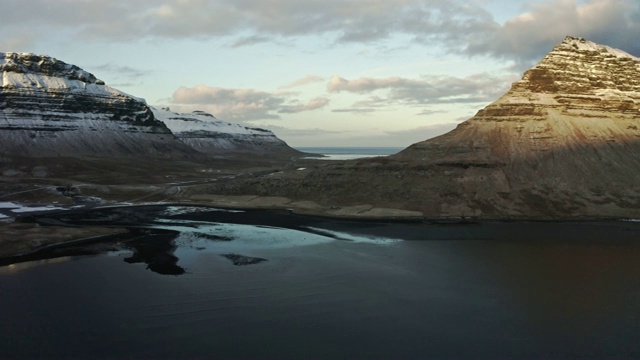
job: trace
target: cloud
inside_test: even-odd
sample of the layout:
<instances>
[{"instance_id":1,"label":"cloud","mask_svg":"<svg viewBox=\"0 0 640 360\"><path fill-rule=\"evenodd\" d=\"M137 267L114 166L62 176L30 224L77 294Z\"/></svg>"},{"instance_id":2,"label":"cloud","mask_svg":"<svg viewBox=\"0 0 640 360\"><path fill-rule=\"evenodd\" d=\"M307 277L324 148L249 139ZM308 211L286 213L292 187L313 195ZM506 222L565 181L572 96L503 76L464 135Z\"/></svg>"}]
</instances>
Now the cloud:
<instances>
[{"instance_id":1,"label":"cloud","mask_svg":"<svg viewBox=\"0 0 640 360\"><path fill-rule=\"evenodd\" d=\"M637 40L637 35L640 31L640 2L633 0L591 0L578 5L575 0L553 0L541 3L534 3L528 7L527 11L511 19L494 31L484 33L474 42L469 43L465 51L470 54L480 54L515 60L521 64L520 69L528 68L533 61L537 61L548 52L567 35L580 36L596 42L619 48L636 55L640 55L640 44Z\"/></svg>"},{"instance_id":2,"label":"cloud","mask_svg":"<svg viewBox=\"0 0 640 360\"><path fill-rule=\"evenodd\" d=\"M12 36L8 36L4 35L2 40L0 40L0 51L7 52L27 52L30 47L34 44L37 36L34 33L31 32L18 34Z\"/></svg>"},{"instance_id":3,"label":"cloud","mask_svg":"<svg viewBox=\"0 0 640 360\"><path fill-rule=\"evenodd\" d=\"M423 109L418 113L416 115L424 116L428 116L436 114L445 113L448 111L440 110Z\"/></svg>"},{"instance_id":4,"label":"cloud","mask_svg":"<svg viewBox=\"0 0 640 360\"><path fill-rule=\"evenodd\" d=\"M505 84L512 80L511 76L496 76L485 73L481 73L462 78L447 76L424 76L419 79L410 79L399 77L377 78L361 78L350 80L334 75L328 82L327 91L331 93L349 92L360 94L372 94L365 100L359 101L353 104L352 112L370 111L369 109L395 105L410 106L422 106L427 104L463 103L486 102L494 100L507 90ZM380 91L385 94L379 95Z\"/></svg>"},{"instance_id":5,"label":"cloud","mask_svg":"<svg viewBox=\"0 0 640 360\"><path fill-rule=\"evenodd\" d=\"M64 38L72 40L98 40L132 42L148 39L198 39L229 37L231 48L292 37L319 36L331 42L354 43L370 43L385 39L410 38L416 43L431 47L437 46L457 53L487 56L517 61L521 70L524 65L539 59L567 35L579 36L640 55L640 42L636 41L640 29L640 2L633 0L554 0L524 2L523 13L500 25L487 9L489 1L437 0L292 0L167 0L160 2L153 0L63 0L3 0L0 15L0 31L5 39L1 45L11 48L21 48L53 30L61 30ZM35 34L31 39L22 34Z\"/></svg>"},{"instance_id":6,"label":"cloud","mask_svg":"<svg viewBox=\"0 0 640 360\"><path fill-rule=\"evenodd\" d=\"M333 112L340 113L345 113L364 114L368 114L376 111L376 109L372 108L364 108L356 106L355 106L351 108L342 108L334 109L330 110Z\"/></svg>"},{"instance_id":7,"label":"cloud","mask_svg":"<svg viewBox=\"0 0 640 360\"><path fill-rule=\"evenodd\" d=\"M180 108L186 107L206 110L221 119L242 122L280 118L279 113L296 113L320 109L328 105L330 100L323 97L314 98L303 104L297 99L291 97L291 93L274 93L252 89L231 89L200 85L193 87L180 87L173 94L170 102L172 106L176 105Z\"/></svg>"},{"instance_id":8,"label":"cloud","mask_svg":"<svg viewBox=\"0 0 640 360\"><path fill-rule=\"evenodd\" d=\"M147 70L138 69L133 67L128 66L124 66L113 64L104 64L100 65L91 67L92 71L102 71L117 74L119 77L123 77L129 79L135 79L143 77L151 73L151 71Z\"/></svg>"},{"instance_id":9,"label":"cloud","mask_svg":"<svg viewBox=\"0 0 640 360\"><path fill-rule=\"evenodd\" d=\"M82 37L127 41L137 40L141 38L195 38L229 36L238 38L231 46L243 46L276 38L326 34L339 42L369 42L388 38L396 34L408 34L424 40L441 39L454 41L463 37L468 38L495 25L490 14L482 8L461 0L336 0L329 2L325 0L267 0L263 1L247 0L168 0L160 2L149 0L66 0L62 1L46 0L4 0L0 17L0 28L22 27L26 30L37 28L62 28Z\"/></svg>"},{"instance_id":10,"label":"cloud","mask_svg":"<svg viewBox=\"0 0 640 360\"><path fill-rule=\"evenodd\" d=\"M280 113L297 113L305 111L309 111L313 110L320 109L326 106L330 103L330 99L323 97L318 97L311 100L305 104L291 105L283 106L277 111Z\"/></svg>"},{"instance_id":11,"label":"cloud","mask_svg":"<svg viewBox=\"0 0 640 360\"><path fill-rule=\"evenodd\" d=\"M232 43L231 47L233 48L237 48L239 47L255 45L260 43L264 43L270 41L270 38L265 36L256 35L252 35L252 36L243 37L236 40Z\"/></svg>"},{"instance_id":12,"label":"cloud","mask_svg":"<svg viewBox=\"0 0 640 360\"><path fill-rule=\"evenodd\" d=\"M185 87L181 87L176 90L172 96L172 104L186 106L198 106L211 112L218 118L226 120L244 121L266 119L276 119L280 117L272 113L279 109L285 102L285 98L276 96L270 93L251 89L229 89L199 85L191 88Z\"/></svg>"},{"instance_id":13,"label":"cloud","mask_svg":"<svg viewBox=\"0 0 640 360\"><path fill-rule=\"evenodd\" d=\"M365 93L374 91L379 89L392 88L398 88L421 87L426 86L426 82L396 77L391 77L383 79L365 78L361 78L353 80L347 80L338 76L333 76L330 80L327 86L327 91L332 92L338 92L345 91L359 93Z\"/></svg>"},{"instance_id":14,"label":"cloud","mask_svg":"<svg viewBox=\"0 0 640 360\"><path fill-rule=\"evenodd\" d=\"M280 89L288 89L307 85L313 83L320 82L326 80L323 77L314 75L309 75L307 76L302 78L294 81L288 84L281 86Z\"/></svg>"}]
</instances>

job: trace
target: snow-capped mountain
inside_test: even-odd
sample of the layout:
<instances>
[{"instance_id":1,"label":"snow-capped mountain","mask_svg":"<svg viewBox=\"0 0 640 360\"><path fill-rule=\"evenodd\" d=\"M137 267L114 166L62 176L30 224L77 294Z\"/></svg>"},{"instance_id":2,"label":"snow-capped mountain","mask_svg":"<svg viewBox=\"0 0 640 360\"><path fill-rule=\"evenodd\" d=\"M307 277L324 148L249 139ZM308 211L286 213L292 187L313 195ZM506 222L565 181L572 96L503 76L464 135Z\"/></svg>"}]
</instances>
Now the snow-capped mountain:
<instances>
[{"instance_id":1,"label":"snow-capped mountain","mask_svg":"<svg viewBox=\"0 0 640 360\"><path fill-rule=\"evenodd\" d=\"M195 111L191 113L176 113L167 108L160 109L152 108L155 117L162 122L183 142L200 152L210 155L223 156L230 154L282 155L300 155L301 153L289 146L272 132L264 129L247 127L218 120L211 114L200 111Z\"/></svg>"},{"instance_id":2,"label":"snow-capped mountain","mask_svg":"<svg viewBox=\"0 0 640 360\"><path fill-rule=\"evenodd\" d=\"M24 53L0 53L0 71L2 78L0 85L0 153L7 156L39 157L68 156L128 157L133 156L176 157L183 158L202 157L203 153L210 156L227 156L231 154L241 154L285 156L300 154L269 131L223 122L206 113L179 114L164 110L152 109L145 101L110 87L90 73L78 67L50 57Z\"/></svg>"},{"instance_id":3,"label":"snow-capped mountain","mask_svg":"<svg viewBox=\"0 0 640 360\"><path fill-rule=\"evenodd\" d=\"M2 76L0 84L0 150L3 154L33 157L54 156L122 156L142 155L165 156L188 156L194 152L176 139L167 127L155 118L145 101L107 86L90 73L54 58L26 53L0 53L0 72Z\"/></svg>"},{"instance_id":4,"label":"snow-capped mountain","mask_svg":"<svg viewBox=\"0 0 640 360\"><path fill-rule=\"evenodd\" d=\"M640 75L640 59L625 52L575 37L567 37L513 85L507 93L447 134L412 145L396 155L331 165L312 170L285 173L259 179L248 179L244 185L234 182L231 187L214 190L220 192L230 189L238 193L259 193L254 189L269 189L269 195L312 200L326 204L370 204L374 206L418 210L429 217L473 217L496 218L529 217L640 217Z\"/></svg>"}]
</instances>

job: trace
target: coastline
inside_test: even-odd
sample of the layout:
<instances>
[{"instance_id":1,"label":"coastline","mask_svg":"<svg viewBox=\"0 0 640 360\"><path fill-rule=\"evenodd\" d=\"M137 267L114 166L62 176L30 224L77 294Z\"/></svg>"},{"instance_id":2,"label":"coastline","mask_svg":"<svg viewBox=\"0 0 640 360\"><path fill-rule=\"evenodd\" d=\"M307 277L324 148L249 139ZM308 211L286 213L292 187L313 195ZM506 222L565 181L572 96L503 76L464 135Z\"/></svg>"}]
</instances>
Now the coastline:
<instances>
[{"instance_id":1,"label":"coastline","mask_svg":"<svg viewBox=\"0 0 640 360\"><path fill-rule=\"evenodd\" d=\"M589 238L590 232L576 231L579 227L590 228L624 228L629 234L629 239L635 239L636 230L640 230L640 222L633 219L606 217L528 217L494 218L428 217L398 209L375 208L369 205L352 206L341 208L323 206L308 202L287 202L283 199L253 197L222 196L216 201L209 201L133 204L70 209L44 212L38 211L17 216L14 223L0 223L0 267L14 263L56 257L65 252L65 248L81 247L91 244L109 243L115 239L124 239L136 236L135 232L146 227L143 223L91 225L74 225L55 220L57 216L80 215L94 211L114 211L147 212L151 209L174 207L201 207L203 212L221 210L236 210L240 212L251 212L251 221L267 226L286 223L286 228L295 228L306 222L321 223L323 227L340 229L346 232L357 231L367 228L370 236L392 235L404 240L457 239L482 239L488 236L504 240L518 234L518 239L535 239L539 236L549 241L555 234L538 228L554 228L565 237ZM574 233L566 233L565 228Z\"/></svg>"}]
</instances>

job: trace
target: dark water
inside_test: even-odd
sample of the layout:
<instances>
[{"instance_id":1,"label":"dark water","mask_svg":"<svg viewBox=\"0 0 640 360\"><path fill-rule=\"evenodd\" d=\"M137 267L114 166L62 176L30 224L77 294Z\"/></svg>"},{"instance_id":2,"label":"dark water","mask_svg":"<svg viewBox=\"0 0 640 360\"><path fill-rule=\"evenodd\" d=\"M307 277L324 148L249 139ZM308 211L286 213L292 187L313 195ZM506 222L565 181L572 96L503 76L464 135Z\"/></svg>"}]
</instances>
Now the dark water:
<instances>
[{"instance_id":1,"label":"dark water","mask_svg":"<svg viewBox=\"0 0 640 360\"><path fill-rule=\"evenodd\" d=\"M413 223L404 224L334 221L268 212L223 212L204 209L133 209L129 208L59 217L55 220L72 223L111 221L137 223L152 228L139 236L110 243L99 255L67 256L0 267L0 358L396 358L639 358L640 352L640 248L638 223L491 223L456 225ZM233 265L238 256L249 264Z\"/></svg>"}]
</instances>

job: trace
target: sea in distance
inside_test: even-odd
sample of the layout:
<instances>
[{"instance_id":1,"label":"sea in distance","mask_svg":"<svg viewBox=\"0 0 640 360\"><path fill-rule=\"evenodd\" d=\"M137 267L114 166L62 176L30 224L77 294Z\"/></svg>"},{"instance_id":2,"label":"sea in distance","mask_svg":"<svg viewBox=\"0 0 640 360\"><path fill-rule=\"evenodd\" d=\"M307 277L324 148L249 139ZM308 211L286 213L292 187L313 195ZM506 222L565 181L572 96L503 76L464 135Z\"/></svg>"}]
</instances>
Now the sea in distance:
<instances>
[{"instance_id":1,"label":"sea in distance","mask_svg":"<svg viewBox=\"0 0 640 360\"><path fill-rule=\"evenodd\" d=\"M205 207L160 204L61 211L34 215L38 221L73 226L107 226L130 227L132 234L49 249L31 256L0 262L0 358L101 359L444 359L569 359L640 358L640 223L632 221L570 222L491 222L463 223L358 221L297 215L286 211L217 209Z\"/></svg>"},{"instance_id":2,"label":"sea in distance","mask_svg":"<svg viewBox=\"0 0 640 360\"><path fill-rule=\"evenodd\" d=\"M296 147L296 149L304 152L316 154L321 154L325 156L321 160L347 160L360 158L385 156L394 154L404 149L403 147Z\"/></svg>"}]
</instances>

